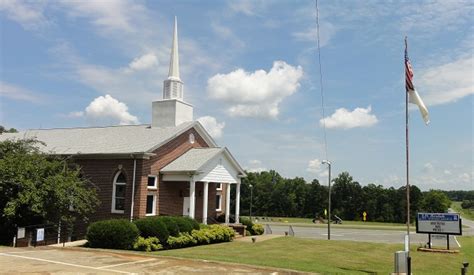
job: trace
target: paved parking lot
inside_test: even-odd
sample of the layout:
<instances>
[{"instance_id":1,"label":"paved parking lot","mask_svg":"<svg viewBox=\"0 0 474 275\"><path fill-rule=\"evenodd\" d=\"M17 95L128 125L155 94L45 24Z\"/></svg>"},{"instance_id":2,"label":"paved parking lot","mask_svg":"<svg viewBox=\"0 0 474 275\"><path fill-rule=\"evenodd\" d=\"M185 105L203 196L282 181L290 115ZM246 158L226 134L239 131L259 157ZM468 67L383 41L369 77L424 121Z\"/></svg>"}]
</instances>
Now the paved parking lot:
<instances>
[{"instance_id":1,"label":"paved parking lot","mask_svg":"<svg viewBox=\"0 0 474 275\"><path fill-rule=\"evenodd\" d=\"M198 273L205 274L240 274L244 273L261 274L288 274L285 271L241 265L195 260L189 260L164 257L150 257L143 255L139 255L124 253L119 253L97 250L89 250L81 249L41 247L39 248L20 248L0 247L0 274L7 274L30 273L41 274L87 273L90 274L141 274L145 273L176 274Z\"/></svg>"}]
</instances>

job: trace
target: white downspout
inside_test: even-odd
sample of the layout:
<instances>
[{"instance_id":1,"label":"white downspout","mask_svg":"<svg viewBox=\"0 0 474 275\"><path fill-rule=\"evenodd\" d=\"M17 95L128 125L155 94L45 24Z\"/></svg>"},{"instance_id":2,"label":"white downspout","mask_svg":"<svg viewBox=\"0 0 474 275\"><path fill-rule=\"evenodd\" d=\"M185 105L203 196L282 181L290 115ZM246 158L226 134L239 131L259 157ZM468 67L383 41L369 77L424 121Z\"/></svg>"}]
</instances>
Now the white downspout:
<instances>
[{"instance_id":1,"label":"white downspout","mask_svg":"<svg viewBox=\"0 0 474 275\"><path fill-rule=\"evenodd\" d=\"M133 175L132 184L132 193L131 206L130 221L133 221L134 203L135 195L135 191L136 173L136 160L135 156L132 155L132 156L134 159Z\"/></svg>"}]
</instances>

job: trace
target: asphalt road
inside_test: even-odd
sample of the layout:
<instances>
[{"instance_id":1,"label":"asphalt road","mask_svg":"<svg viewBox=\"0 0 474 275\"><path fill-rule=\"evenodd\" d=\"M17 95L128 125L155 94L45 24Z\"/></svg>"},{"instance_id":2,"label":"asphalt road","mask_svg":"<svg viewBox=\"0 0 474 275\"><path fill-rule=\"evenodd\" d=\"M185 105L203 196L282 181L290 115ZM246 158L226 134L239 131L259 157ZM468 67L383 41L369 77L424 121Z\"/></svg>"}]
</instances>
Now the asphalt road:
<instances>
[{"instance_id":1,"label":"asphalt road","mask_svg":"<svg viewBox=\"0 0 474 275\"><path fill-rule=\"evenodd\" d=\"M368 242L391 243L398 243L403 244L406 231L384 230L360 229L341 229L331 228L331 240L338 240L363 241ZM328 235L327 228L315 227L298 227L297 225L293 225L294 236L303 238L326 239ZM410 239L411 244L425 245L428 241L428 234L417 234L413 232L410 235L411 241ZM438 247L446 247L446 235L432 235L432 245ZM277 225L270 225L273 234L284 235L285 233L290 231L289 226ZM450 236L450 249L456 249L460 247L454 236Z\"/></svg>"}]
</instances>

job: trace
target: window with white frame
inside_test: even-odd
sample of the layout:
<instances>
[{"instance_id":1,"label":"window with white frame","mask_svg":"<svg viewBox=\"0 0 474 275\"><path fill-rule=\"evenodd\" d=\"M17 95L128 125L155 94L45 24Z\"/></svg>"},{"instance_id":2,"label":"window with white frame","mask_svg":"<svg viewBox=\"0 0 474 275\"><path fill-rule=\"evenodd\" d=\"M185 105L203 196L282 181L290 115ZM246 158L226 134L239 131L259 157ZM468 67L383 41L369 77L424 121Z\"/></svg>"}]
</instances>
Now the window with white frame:
<instances>
[{"instance_id":1,"label":"window with white frame","mask_svg":"<svg viewBox=\"0 0 474 275\"><path fill-rule=\"evenodd\" d=\"M157 189L157 185L158 177L155 175L149 175L148 178L147 188L150 189Z\"/></svg>"},{"instance_id":2,"label":"window with white frame","mask_svg":"<svg viewBox=\"0 0 474 275\"><path fill-rule=\"evenodd\" d=\"M113 186L112 207L112 213L124 213L125 207L126 182L126 179L124 174L120 171L115 175Z\"/></svg>"},{"instance_id":3,"label":"window with white frame","mask_svg":"<svg viewBox=\"0 0 474 275\"><path fill-rule=\"evenodd\" d=\"M216 186L216 190L222 190L222 183L217 183Z\"/></svg>"},{"instance_id":4,"label":"window with white frame","mask_svg":"<svg viewBox=\"0 0 474 275\"><path fill-rule=\"evenodd\" d=\"M151 193L147 195L146 206L146 214L147 216L151 216L156 215L156 210L155 212L156 206L156 195Z\"/></svg>"},{"instance_id":5,"label":"window with white frame","mask_svg":"<svg viewBox=\"0 0 474 275\"><path fill-rule=\"evenodd\" d=\"M216 196L216 211L221 211L222 209L221 210L222 200L222 195L218 194Z\"/></svg>"}]
</instances>

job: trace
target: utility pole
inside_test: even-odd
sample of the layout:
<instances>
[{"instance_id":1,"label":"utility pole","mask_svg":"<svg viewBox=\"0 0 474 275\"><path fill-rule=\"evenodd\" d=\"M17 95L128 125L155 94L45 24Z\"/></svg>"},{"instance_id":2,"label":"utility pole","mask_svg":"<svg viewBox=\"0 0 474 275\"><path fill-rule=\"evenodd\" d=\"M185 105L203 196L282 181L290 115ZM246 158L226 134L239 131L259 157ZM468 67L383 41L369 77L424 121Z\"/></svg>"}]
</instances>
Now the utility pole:
<instances>
[{"instance_id":1,"label":"utility pole","mask_svg":"<svg viewBox=\"0 0 474 275\"><path fill-rule=\"evenodd\" d=\"M323 160L322 163L323 164L327 164L328 166L328 240L330 240L330 233L331 215L331 162L327 160Z\"/></svg>"}]
</instances>

